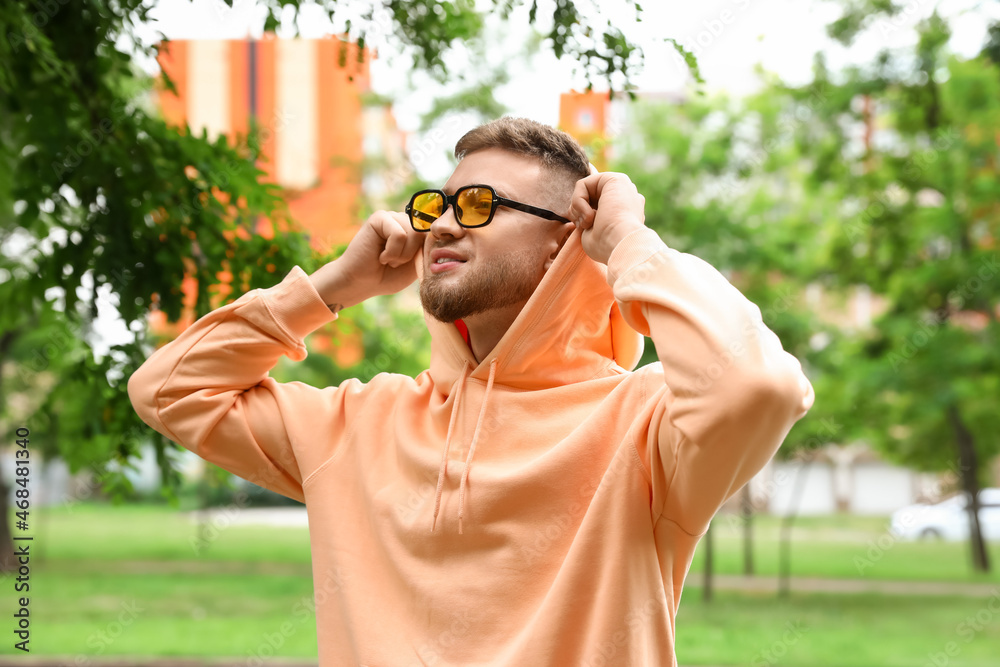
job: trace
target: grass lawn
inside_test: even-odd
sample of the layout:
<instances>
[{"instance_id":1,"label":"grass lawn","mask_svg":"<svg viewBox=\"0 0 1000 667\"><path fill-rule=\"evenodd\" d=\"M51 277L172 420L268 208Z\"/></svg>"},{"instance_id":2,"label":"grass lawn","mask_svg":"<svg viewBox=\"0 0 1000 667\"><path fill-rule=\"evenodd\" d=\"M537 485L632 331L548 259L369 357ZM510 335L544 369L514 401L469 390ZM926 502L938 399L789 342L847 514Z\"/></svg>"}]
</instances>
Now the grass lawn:
<instances>
[{"instance_id":1,"label":"grass lawn","mask_svg":"<svg viewBox=\"0 0 1000 667\"><path fill-rule=\"evenodd\" d=\"M71 509L36 510L31 583L32 655L231 656L244 660L272 655L315 659L316 649L308 536L304 528L224 527L200 554L192 546L196 528L188 518L166 507L81 504ZM711 605L703 604L694 575L688 581L677 620L679 660L685 665L905 666L924 667L946 659L949 666L996 667L1000 643L1000 597L989 608L990 599L857 595L795 594L785 602L766 595L720 591ZM877 559L869 558L867 542L884 534L884 520L849 518L804 519L793 549L794 572L799 575L970 581L963 544L887 544ZM739 533L721 517L715 528L719 572L741 573ZM759 519L756 558L759 573L776 572L776 521ZM11 619L13 593L0 596L0 614ZM856 555L876 561L860 575L852 561ZM0 643L0 654L14 654L13 641ZM13 583L5 580L0 585L10 592Z\"/></svg>"},{"instance_id":2,"label":"grass lawn","mask_svg":"<svg viewBox=\"0 0 1000 667\"><path fill-rule=\"evenodd\" d=\"M311 579L308 574L230 573L218 562L215 568L199 573L170 571L96 572L61 566L42 569L36 574L39 585L31 604L33 618L32 653L69 655L222 656L243 657L277 655L316 658L316 638ZM10 645L2 645L0 653L12 653Z\"/></svg>"},{"instance_id":3,"label":"grass lawn","mask_svg":"<svg viewBox=\"0 0 1000 667\"><path fill-rule=\"evenodd\" d=\"M832 516L828 517L805 517L796 520L792 536L791 559L793 576L836 578L1000 583L1000 543L993 542L989 546L995 565L993 572L983 575L972 573L968 545L964 542L898 542L887 530L888 520L882 517ZM736 516L719 514L713 521L715 571L724 574L743 574L742 524ZM754 518L754 573L760 575L778 575L779 541L780 519L770 516L760 516ZM692 564L691 573L702 572L704 542L701 542Z\"/></svg>"},{"instance_id":4,"label":"grass lawn","mask_svg":"<svg viewBox=\"0 0 1000 667\"><path fill-rule=\"evenodd\" d=\"M196 552L197 536L196 525L188 515L160 505L129 505L115 506L92 503L81 503L71 507L35 510L37 547L43 556L58 561L97 561L101 563L124 560L217 561L296 563L305 565L307 570L310 563L308 531L304 528L287 528L229 525L228 521L220 520L217 530L210 526L203 547ZM233 507L232 516L241 510Z\"/></svg>"},{"instance_id":5,"label":"grass lawn","mask_svg":"<svg viewBox=\"0 0 1000 667\"><path fill-rule=\"evenodd\" d=\"M316 657L315 617L312 611L312 581L307 530L299 528L223 527L199 554L194 550L195 526L187 517L165 507L135 505L118 507L81 503L69 509L34 510L35 526L31 578L32 654L88 655L224 656L279 655L310 658ZM0 614L9 619L14 605L13 594L0 597ZM0 654L15 654L11 641L0 644ZM0 585L7 591L13 584L4 580Z\"/></svg>"},{"instance_id":6,"label":"grass lawn","mask_svg":"<svg viewBox=\"0 0 1000 667\"><path fill-rule=\"evenodd\" d=\"M774 597L722 591L707 606L701 599L701 590L686 585L676 621L678 661L684 665L783 665L801 667L922 667L935 665L942 667L996 667L1000 662L1000 596L994 599L989 610L990 599L919 597L894 597L871 595L792 594L787 601L778 601ZM973 625L962 625L971 617Z\"/></svg>"},{"instance_id":7,"label":"grass lawn","mask_svg":"<svg viewBox=\"0 0 1000 667\"><path fill-rule=\"evenodd\" d=\"M37 553L58 560L88 561L183 560L310 564L308 533L305 529L231 526L222 528L198 555L192 544L196 536L193 523L184 515L161 505L128 505L117 507L94 504L79 504L68 510L63 508L46 510L37 529ZM886 531L886 518L837 516L799 518L793 531L792 568L793 576L967 582L1000 582L1000 542L990 544L993 560L998 562L992 574L974 575L969 565L968 546L964 543L895 541ZM716 571L723 574L743 574L742 533L737 518L721 515L713 521ZM755 519L754 554L755 574L777 575L779 519L762 515ZM692 573L700 572L703 564L702 543L692 565Z\"/></svg>"}]
</instances>

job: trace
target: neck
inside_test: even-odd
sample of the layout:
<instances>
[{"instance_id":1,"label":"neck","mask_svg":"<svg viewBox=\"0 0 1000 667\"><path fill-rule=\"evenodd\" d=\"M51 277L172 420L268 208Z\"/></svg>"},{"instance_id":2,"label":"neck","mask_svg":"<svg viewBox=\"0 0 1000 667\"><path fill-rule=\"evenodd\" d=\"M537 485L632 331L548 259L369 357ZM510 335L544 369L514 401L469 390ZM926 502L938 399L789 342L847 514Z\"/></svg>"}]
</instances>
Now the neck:
<instances>
[{"instance_id":1,"label":"neck","mask_svg":"<svg viewBox=\"0 0 1000 667\"><path fill-rule=\"evenodd\" d=\"M502 308L494 309L464 318L463 321L467 324L473 354L477 362L481 362L491 353L510 327L526 303L526 301Z\"/></svg>"}]
</instances>

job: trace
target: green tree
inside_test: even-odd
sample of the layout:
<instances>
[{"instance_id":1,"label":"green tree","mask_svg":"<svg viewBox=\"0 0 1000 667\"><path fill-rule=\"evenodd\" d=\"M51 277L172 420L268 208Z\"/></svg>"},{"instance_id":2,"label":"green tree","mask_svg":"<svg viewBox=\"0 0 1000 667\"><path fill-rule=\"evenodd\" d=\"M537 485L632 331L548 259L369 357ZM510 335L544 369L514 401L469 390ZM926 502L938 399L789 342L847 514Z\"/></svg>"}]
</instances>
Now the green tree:
<instances>
[{"instance_id":1,"label":"green tree","mask_svg":"<svg viewBox=\"0 0 1000 667\"><path fill-rule=\"evenodd\" d=\"M173 320L181 311L179 286L186 271L199 280L197 311L206 312L217 273L229 264L239 288L268 285L272 277L260 267L271 262L279 272L308 261L306 237L291 232L280 246L254 235L237 235L259 216L280 217L281 204L273 186L259 186L253 138L234 145L170 128L144 108L142 96L149 83L132 68L131 57L115 49L115 39L145 19L147 8L136 2L99 5L5 3L0 9L0 174L1 303L0 328L3 332L3 395L37 399L15 414L4 400L5 432L31 424L30 448L44 458L63 457L75 471L90 465L127 464L150 435L138 424L124 391L124 380L146 355L141 337L97 354L92 327L101 303L114 307L135 332L154 301ZM167 481L174 479L166 441L152 438ZM10 565L10 537L0 532L0 568ZM0 489L1 526L6 529L6 489Z\"/></svg>"},{"instance_id":2,"label":"green tree","mask_svg":"<svg viewBox=\"0 0 1000 667\"><path fill-rule=\"evenodd\" d=\"M989 560L978 519L978 491L987 478L988 464L1000 451L996 434L1000 421L994 402L1000 388L1000 329L997 322L1000 284L995 242L1000 231L1000 178L997 152L1000 139L1000 68L985 53L965 61L947 52L950 29L937 13L916 25L918 43L909 53L883 53L872 67L854 69L840 86L842 106L816 122L827 128L850 120L870 129L841 180L844 196L839 233L828 232L823 246L842 284L867 284L885 303L871 330L845 343L845 350L831 350L832 355L846 354L860 363L843 367L865 420L856 431L895 460L925 470L954 472L969 500L971 562L977 570L989 571Z\"/></svg>"},{"instance_id":3,"label":"green tree","mask_svg":"<svg viewBox=\"0 0 1000 667\"><path fill-rule=\"evenodd\" d=\"M816 405L799 433L831 423L840 442L865 441L894 461L922 470L953 473L969 499L970 547L974 569L988 571L989 561L978 520L978 491L987 478L988 464L1000 451L995 400L1000 383L997 320L1000 291L996 250L1000 221L997 146L1000 139L1000 71L990 55L996 32L991 29L982 55L965 61L948 53L949 27L937 13L907 28L903 3L849 2L842 17L829 26L830 33L848 44L867 29L886 33L911 28L917 38L915 46L897 53L883 51L869 64L831 73L819 56L811 84L793 88L773 79L749 104L743 121L762 142L758 169L747 173L753 201L762 197L773 221L766 233L773 241L791 232L766 262L821 289L827 302L842 302L860 290L871 290L876 308L871 326L828 327L806 354L817 393Z\"/></svg>"},{"instance_id":4,"label":"green tree","mask_svg":"<svg viewBox=\"0 0 1000 667\"><path fill-rule=\"evenodd\" d=\"M1000 224L1000 182L997 153L1000 136L1000 70L993 59L997 30L991 29L982 55L965 61L948 53L949 26L937 13L907 29L902 3L849 2L842 18L830 25L830 33L848 43L865 30L915 30L917 45L900 53L883 52L869 65L832 73L818 57L810 84L793 88L769 76L761 93L735 105L713 99L663 107L638 114L634 146L616 168L634 175L647 200L647 223L658 230L669 245L698 255L730 274L734 283L762 309L765 322L807 367L818 395L812 413L793 428L781 455L833 442L865 441L896 462L927 471L953 472L969 499L970 543L973 567L984 571L990 567L978 520L978 490L986 480L987 464L1000 453L1000 418L995 408L1000 382L1000 350L997 321L1000 293L996 247ZM806 287L840 310L852 294L869 289L877 307L869 327L836 323L838 312L804 313Z\"/></svg>"}]
</instances>

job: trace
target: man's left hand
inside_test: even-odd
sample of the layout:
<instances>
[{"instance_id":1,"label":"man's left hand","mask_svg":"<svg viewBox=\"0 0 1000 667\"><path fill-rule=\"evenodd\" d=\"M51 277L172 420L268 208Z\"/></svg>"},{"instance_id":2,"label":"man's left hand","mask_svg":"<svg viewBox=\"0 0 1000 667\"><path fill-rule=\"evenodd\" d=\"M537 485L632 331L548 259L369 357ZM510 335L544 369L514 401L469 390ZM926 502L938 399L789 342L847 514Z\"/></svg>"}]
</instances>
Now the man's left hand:
<instances>
[{"instance_id":1,"label":"man's left hand","mask_svg":"<svg viewBox=\"0 0 1000 667\"><path fill-rule=\"evenodd\" d=\"M644 206L645 200L627 175L615 172L598 172L592 168L592 174L576 182L568 218L582 230L582 247L593 260L606 264L618 243L629 233L644 226Z\"/></svg>"}]
</instances>

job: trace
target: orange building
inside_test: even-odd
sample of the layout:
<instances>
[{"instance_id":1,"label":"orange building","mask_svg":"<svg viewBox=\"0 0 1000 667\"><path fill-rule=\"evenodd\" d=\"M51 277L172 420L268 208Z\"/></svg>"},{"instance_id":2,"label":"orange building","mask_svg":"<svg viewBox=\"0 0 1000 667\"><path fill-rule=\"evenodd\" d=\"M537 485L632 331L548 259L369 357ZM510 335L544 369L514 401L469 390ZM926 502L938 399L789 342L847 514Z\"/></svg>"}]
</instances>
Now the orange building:
<instances>
[{"instance_id":1,"label":"orange building","mask_svg":"<svg viewBox=\"0 0 1000 667\"><path fill-rule=\"evenodd\" d=\"M363 135L362 95L370 86L368 62L373 55L367 51L359 64L356 46L332 37L321 39L279 39L267 33L261 40L180 40L163 43L158 58L159 65L175 83L177 95L162 90L158 103L167 122L178 126L188 122L194 134L206 130L210 138L247 134L251 117L258 119L263 159L258 166L267 173L266 179L283 187L291 216L309 232L313 248L322 252L350 240L358 226ZM343 49L344 66L339 63Z\"/></svg>"},{"instance_id":2,"label":"orange building","mask_svg":"<svg viewBox=\"0 0 1000 667\"><path fill-rule=\"evenodd\" d=\"M271 33L258 40L174 40L160 44L158 63L175 85L176 93L159 90L158 103L166 123L183 127L186 122L194 135L206 131L210 139L223 135L235 140L238 135L248 135L251 117L256 119L264 180L282 186L290 216L305 228L313 248L322 253L349 242L360 225L363 146L366 128L372 125L362 106L362 95L370 89L369 61L374 55L366 49L359 63L357 46L332 36L321 39L279 39ZM184 314L178 323L168 323L163 312L153 312L150 323L155 333L171 339L192 323L197 284L189 275L179 287L184 295ZM314 342L320 350L333 352L342 364L356 363L361 341L339 347L334 339L316 335ZM269 237L275 232L269 220L259 220L256 232ZM230 291L222 288L220 297Z\"/></svg>"}]
</instances>

